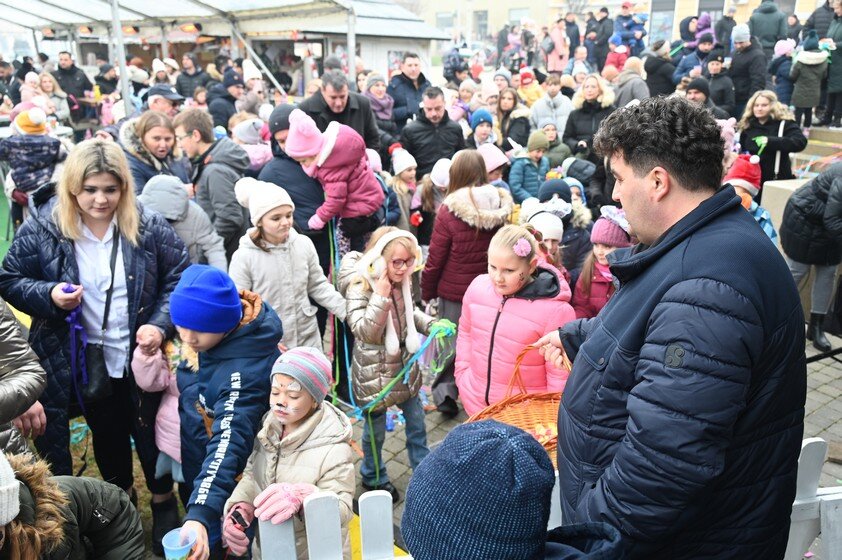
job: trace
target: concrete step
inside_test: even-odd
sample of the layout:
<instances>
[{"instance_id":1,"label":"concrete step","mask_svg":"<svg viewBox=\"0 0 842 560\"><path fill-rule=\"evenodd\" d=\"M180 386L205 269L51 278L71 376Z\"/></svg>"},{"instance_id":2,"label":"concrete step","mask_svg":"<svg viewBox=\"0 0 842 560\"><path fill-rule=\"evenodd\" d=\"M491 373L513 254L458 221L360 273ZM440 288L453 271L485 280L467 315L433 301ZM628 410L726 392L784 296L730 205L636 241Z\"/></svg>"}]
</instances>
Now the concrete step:
<instances>
[{"instance_id":1,"label":"concrete step","mask_svg":"<svg viewBox=\"0 0 842 560\"><path fill-rule=\"evenodd\" d=\"M810 141L816 141L825 142L842 145L842 129L832 129L825 127L812 127L810 130Z\"/></svg>"},{"instance_id":2,"label":"concrete step","mask_svg":"<svg viewBox=\"0 0 842 560\"><path fill-rule=\"evenodd\" d=\"M808 155L814 155L820 157L830 156L840 152L842 152L842 143L837 144L828 142L818 141L814 141L811 137L806 148L801 153Z\"/></svg>"}]
</instances>

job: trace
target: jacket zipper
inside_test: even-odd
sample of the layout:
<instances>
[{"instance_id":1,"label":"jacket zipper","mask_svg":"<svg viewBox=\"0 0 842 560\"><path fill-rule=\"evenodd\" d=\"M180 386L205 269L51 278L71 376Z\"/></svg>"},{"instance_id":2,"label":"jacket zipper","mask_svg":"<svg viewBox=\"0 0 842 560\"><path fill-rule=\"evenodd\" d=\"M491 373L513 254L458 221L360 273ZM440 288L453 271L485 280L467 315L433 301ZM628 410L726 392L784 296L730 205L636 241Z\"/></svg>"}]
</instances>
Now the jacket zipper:
<instances>
[{"instance_id":1,"label":"jacket zipper","mask_svg":"<svg viewBox=\"0 0 842 560\"><path fill-rule=\"evenodd\" d=\"M492 361L496 329L505 304L509 298L509 296L504 296L496 315L491 334L491 338L488 356L487 381L485 396L485 401L486 405L490 405L489 399L491 375Z\"/></svg>"}]
</instances>

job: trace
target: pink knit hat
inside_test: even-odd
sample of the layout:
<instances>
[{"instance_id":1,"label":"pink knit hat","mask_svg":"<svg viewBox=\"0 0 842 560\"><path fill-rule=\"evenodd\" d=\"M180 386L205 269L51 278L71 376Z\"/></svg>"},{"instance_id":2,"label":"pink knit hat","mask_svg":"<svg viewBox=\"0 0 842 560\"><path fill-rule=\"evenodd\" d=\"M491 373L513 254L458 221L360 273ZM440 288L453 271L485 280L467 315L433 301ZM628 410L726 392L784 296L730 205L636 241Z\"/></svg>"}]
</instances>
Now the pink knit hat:
<instances>
[{"instance_id":1,"label":"pink knit hat","mask_svg":"<svg viewBox=\"0 0 842 560\"><path fill-rule=\"evenodd\" d=\"M299 109L294 109L289 116L289 131L284 150L290 157L297 158L311 157L319 154L323 146L324 139L322 134L311 117Z\"/></svg>"},{"instance_id":2,"label":"pink knit hat","mask_svg":"<svg viewBox=\"0 0 842 560\"><path fill-rule=\"evenodd\" d=\"M632 245L628 234L615 222L605 217L600 217L593 225L590 238L592 243L597 243L620 248L628 247Z\"/></svg>"}]
</instances>

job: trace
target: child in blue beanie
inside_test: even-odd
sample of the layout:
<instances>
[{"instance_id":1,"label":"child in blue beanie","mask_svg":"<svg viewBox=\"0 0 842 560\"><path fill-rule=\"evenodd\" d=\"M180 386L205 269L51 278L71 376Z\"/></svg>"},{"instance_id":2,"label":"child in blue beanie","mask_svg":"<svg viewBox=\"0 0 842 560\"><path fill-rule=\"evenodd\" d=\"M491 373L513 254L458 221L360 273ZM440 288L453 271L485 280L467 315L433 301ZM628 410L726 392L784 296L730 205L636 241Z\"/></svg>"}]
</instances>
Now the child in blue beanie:
<instances>
[{"instance_id":1,"label":"child in blue beanie","mask_svg":"<svg viewBox=\"0 0 842 560\"><path fill-rule=\"evenodd\" d=\"M269 401L270 383L266 373L280 354L278 344L283 334L280 319L270 305L264 305L259 295L245 290L238 292L232 279L224 272L211 266L194 264L186 269L170 297L170 315L182 341L198 352L199 368L195 375L180 369L178 373L180 396L182 467L185 480L193 482L192 492L185 506L187 511L182 531L195 531L198 537L189 560L205 560L211 550L219 550L221 538L221 520L225 503L236 486L236 478L244 469Z\"/></svg>"},{"instance_id":2,"label":"child in blue beanie","mask_svg":"<svg viewBox=\"0 0 842 560\"><path fill-rule=\"evenodd\" d=\"M604 523L578 524L547 531L555 479L553 466L545 449L530 435L518 428L490 420L460 425L448 434L444 441L416 469L408 486L401 528L409 552L415 560L481 560L496 559L517 560L615 560L623 558L618 530Z\"/></svg>"}]
</instances>

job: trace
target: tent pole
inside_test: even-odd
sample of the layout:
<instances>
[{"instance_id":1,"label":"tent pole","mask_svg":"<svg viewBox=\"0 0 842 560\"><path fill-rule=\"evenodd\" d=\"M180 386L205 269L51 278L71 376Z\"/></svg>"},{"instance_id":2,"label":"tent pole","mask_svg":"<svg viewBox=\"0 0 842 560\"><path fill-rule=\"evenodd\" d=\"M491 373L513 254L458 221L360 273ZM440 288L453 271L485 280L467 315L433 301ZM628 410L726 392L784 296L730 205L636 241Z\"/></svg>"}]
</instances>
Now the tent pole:
<instances>
[{"instance_id":1,"label":"tent pole","mask_svg":"<svg viewBox=\"0 0 842 560\"><path fill-rule=\"evenodd\" d=\"M36 52L36 56L40 51L39 44L36 33L35 29L31 30L32 34L32 36L34 43L34 47Z\"/></svg>"},{"instance_id":2,"label":"tent pole","mask_svg":"<svg viewBox=\"0 0 842 560\"><path fill-rule=\"evenodd\" d=\"M285 91L263 61L258 55L251 45L232 23L232 29L237 39L243 43L250 58L262 71L278 91Z\"/></svg>"},{"instance_id":3,"label":"tent pole","mask_svg":"<svg viewBox=\"0 0 842 560\"><path fill-rule=\"evenodd\" d=\"M169 46L166 27L162 24L160 28L161 30L161 41L160 45L161 53L161 59L168 57Z\"/></svg>"},{"instance_id":4,"label":"tent pole","mask_svg":"<svg viewBox=\"0 0 842 560\"><path fill-rule=\"evenodd\" d=\"M352 84L351 90L356 91L356 32L355 28L356 22L356 15L353 7L349 7L347 14L347 54L348 74L349 84Z\"/></svg>"},{"instance_id":5,"label":"tent pole","mask_svg":"<svg viewBox=\"0 0 842 560\"><path fill-rule=\"evenodd\" d=\"M115 61L115 47L114 45L115 41L113 31L113 26L108 26L108 63L113 65Z\"/></svg>"},{"instance_id":6,"label":"tent pole","mask_svg":"<svg viewBox=\"0 0 842 560\"><path fill-rule=\"evenodd\" d=\"M119 17L119 0L110 0L112 16L112 27L115 34L118 63L120 70L120 81L125 113L127 117L134 112L130 91L130 77L127 69L125 48L121 23Z\"/></svg>"}]
</instances>

